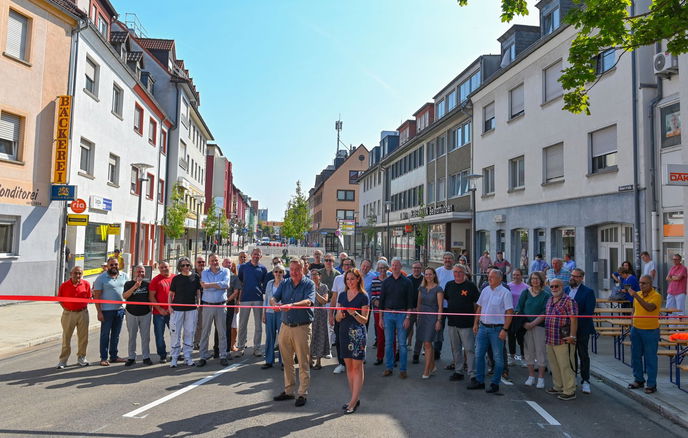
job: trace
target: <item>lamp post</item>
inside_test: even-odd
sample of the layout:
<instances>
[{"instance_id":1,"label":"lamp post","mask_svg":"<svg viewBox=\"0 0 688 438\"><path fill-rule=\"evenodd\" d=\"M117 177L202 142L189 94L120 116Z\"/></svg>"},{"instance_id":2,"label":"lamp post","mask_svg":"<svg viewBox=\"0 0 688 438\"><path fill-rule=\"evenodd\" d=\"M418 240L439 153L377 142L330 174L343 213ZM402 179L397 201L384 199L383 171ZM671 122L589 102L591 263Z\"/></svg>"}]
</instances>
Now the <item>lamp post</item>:
<instances>
[{"instance_id":1,"label":"lamp post","mask_svg":"<svg viewBox=\"0 0 688 438\"><path fill-rule=\"evenodd\" d=\"M386 255L388 258L391 257L391 244L390 227L390 223L391 201L387 200L389 201L385 201L385 210L387 214L386 241L386 247L387 245L386 251Z\"/></svg>"},{"instance_id":2,"label":"lamp post","mask_svg":"<svg viewBox=\"0 0 688 438\"><path fill-rule=\"evenodd\" d=\"M139 186L134 189L134 193L138 187L138 196L139 194L137 213L137 221L135 242L134 263L136 267L139 263L141 224L142 196L143 198L143 182L148 181L148 179L144 177L144 171L154 166L144 163L135 163L131 166L137 170L137 179L136 184Z\"/></svg>"},{"instance_id":3,"label":"lamp post","mask_svg":"<svg viewBox=\"0 0 688 438\"><path fill-rule=\"evenodd\" d=\"M353 254L354 258L356 257L357 253L356 239L356 235L357 221L359 212L354 210L353 214L354 220L353 241Z\"/></svg>"},{"instance_id":4,"label":"lamp post","mask_svg":"<svg viewBox=\"0 0 688 438\"><path fill-rule=\"evenodd\" d=\"M194 264L198 254L198 240L199 234L200 212L200 208L201 204L204 199L204 197L200 195L193 195L192 197L196 202L196 232L194 248Z\"/></svg>"},{"instance_id":5,"label":"lamp post","mask_svg":"<svg viewBox=\"0 0 688 438\"><path fill-rule=\"evenodd\" d=\"M467 177L469 181L471 194L471 209L472 221L471 226L472 230L471 237L471 262L472 266L471 269L477 276L477 261L476 238L477 233L476 220L476 199L477 181L483 176L480 174L469 174ZM473 281L477 280L474 276Z\"/></svg>"}]
</instances>

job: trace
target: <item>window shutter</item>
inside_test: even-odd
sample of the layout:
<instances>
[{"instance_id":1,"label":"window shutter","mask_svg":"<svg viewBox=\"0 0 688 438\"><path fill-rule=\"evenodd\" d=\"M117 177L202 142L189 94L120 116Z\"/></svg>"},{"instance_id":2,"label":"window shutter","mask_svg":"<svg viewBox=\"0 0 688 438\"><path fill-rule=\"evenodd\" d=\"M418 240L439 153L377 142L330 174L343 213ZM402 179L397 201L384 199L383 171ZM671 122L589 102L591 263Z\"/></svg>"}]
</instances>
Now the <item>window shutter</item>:
<instances>
[{"instance_id":1,"label":"window shutter","mask_svg":"<svg viewBox=\"0 0 688 438\"><path fill-rule=\"evenodd\" d=\"M562 87L558 80L561 74L562 66L562 62L560 61L545 70L545 101L548 101L561 95L563 91Z\"/></svg>"},{"instance_id":2,"label":"window shutter","mask_svg":"<svg viewBox=\"0 0 688 438\"><path fill-rule=\"evenodd\" d=\"M485 115L485 119L486 121L495 117L494 102L493 102L489 104L484 108Z\"/></svg>"},{"instance_id":3,"label":"window shutter","mask_svg":"<svg viewBox=\"0 0 688 438\"><path fill-rule=\"evenodd\" d=\"M591 134L592 138L592 153L593 157L596 157L608 154L617 150L617 132L616 125L614 125L609 127L596 131Z\"/></svg>"},{"instance_id":4,"label":"window shutter","mask_svg":"<svg viewBox=\"0 0 688 438\"><path fill-rule=\"evenodd\" d=\"M94 81L95 81L96 75L96 67L94 63L91 60L87 59L85 73L87 77Z\"/></svg>"},{"instance_id":5,"label":"window shutter","mask_svg":"<svg viewBox=\"0 0 688 438\"><path fill-rule=\"evenodd\" d=\"M546 179L550 179L564 176L563 151L563 144L558 145L552 146L546 149Z\"/></svg>"},{"instance_id":6,"label":"window shutter","mask_svg":"<svg viewBox=\"0 0 688 438\"><path fill-rule=\"evenodd\" d=\"M511 91L511 115L512 117L517 115L524 111L524 87L522 83L521 85Z\"/></svg>"},{"instance_id":7,"label":"window shutter","mask_svg":"<svg viewBox=\"0 0 688 438\"><path fill-rule=\"evenodd\" d=\"M18 116L3 112L0 116L0 139L6 140L12 142L18 142L19 136L20 120Z\"/></svg>"},{"instance_id":8,"label":"window shutter","mask_svg":"<svg viewBox=\"0 0 688 438\"><path fill-rule=\"evenodd\" d=\"M8 20L7 37L6 52L11 55L22 60L26 60L26 45L27 41L28 19L22 15L14 11L10 10Z\"/></svg>"}]
</instances>

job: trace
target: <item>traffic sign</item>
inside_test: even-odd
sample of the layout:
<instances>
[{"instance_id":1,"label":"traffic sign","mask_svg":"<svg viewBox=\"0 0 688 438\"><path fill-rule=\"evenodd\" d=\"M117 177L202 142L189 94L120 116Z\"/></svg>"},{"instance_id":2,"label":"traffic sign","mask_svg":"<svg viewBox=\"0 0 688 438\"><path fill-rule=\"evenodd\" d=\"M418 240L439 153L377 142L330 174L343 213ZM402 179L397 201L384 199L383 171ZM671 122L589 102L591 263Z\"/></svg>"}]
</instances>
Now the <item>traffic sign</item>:
<instances>
[{"instance_id":1,"label":"traffic sign","mask_svg":"<svg viewBox=\"0 0 688 438\"><path fill-rule=\"evenodd\" d=\"M68 214L67 219L67 225L72 226L87 226L89 222L89 215L87 214Z\"/></svg>"},{"instance_id":2,"label":"traffic sign","mask_svg":"<svg viewBox=\"0 0 688 438\"><path fill-rule=\"evenodd\" d=\"M70 209L76 213L82 213L86 210L87 206L86 202L82 199L76 199L70 203Z\"/></svg>"}]
</instances>

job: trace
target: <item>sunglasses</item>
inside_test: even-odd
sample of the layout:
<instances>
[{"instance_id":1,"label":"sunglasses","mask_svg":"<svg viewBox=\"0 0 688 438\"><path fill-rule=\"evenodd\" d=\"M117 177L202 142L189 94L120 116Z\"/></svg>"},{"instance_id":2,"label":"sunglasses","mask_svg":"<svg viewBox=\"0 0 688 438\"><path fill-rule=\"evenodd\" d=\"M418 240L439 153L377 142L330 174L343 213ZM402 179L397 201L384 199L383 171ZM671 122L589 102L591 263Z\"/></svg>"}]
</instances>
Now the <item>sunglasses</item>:
<instances>
[{"instance_id":1,"label":"sunglasses","mask_svg":"<svg viewBox=\"0 0 688 438\"><path fill-rule=\"evenodd\" d=\"M329 262L333 263L335 261L331 259L325 259L325 262Z\"/></svg>"},{"instance_id":2,"label":"sunglasses","mask_svg":"<svg viewBox=\"0 0 688 438\"><path fill-rule=\"evenodd\" d=\"M182 268L187 267L191 267L191 264L181 264L180 267Z\"/></svg>"},{"instance_id":3,"label":"sunglasses","mask_svg":"<svg viewBox=\"0 0 688 438\"><path fill-rule=\"evenodd\" d=\"M206 262L204 261L199 261L195 263L202 265L206 264Z\"/></svg>"},{"instance_id":4,"label":"sunglasses","mask_svg":"<svg viewBox=\"0 0 688 438\"><path fill-rule=\"evenodd\" d=\"M557 288L557 289L561 287L558 285L552 285L549 287L553 289L556 288Z\"/></svg>"}]
</instances>

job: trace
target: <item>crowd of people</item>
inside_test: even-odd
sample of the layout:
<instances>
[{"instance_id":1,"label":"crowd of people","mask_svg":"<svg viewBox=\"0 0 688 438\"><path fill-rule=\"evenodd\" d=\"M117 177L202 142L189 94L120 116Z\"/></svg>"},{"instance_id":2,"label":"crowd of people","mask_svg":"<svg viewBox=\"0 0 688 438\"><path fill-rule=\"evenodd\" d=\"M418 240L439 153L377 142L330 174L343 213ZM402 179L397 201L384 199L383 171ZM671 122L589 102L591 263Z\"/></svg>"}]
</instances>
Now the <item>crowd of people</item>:
<instances>
[{"instance_id":1,"label":"crowd of people","mask_svg":"<svg viewBox=\"0 0 688 438\"><path fill-rule=\"evenodd\" d=\"M159 274L147 282L143 265L134 266L132 278L120 270L120 257L109 257L104 270L90 286L78 265L71 270L70 279L61 285L58 296L126 302L95 304L100 330L100 366L121 362L126 366L135 365L139 341L143 365L154 365L149 350L151 320L159 363L203 367L213 358L224 366L250 348L253 355L266 358L261 369L273 368L277 360L284 372L284 389L274 401L295 400L296 407L306 405L311 370L322 370L322 360L338 356L334 374L346 373L351 396L342 409L347 414L357 412L364 384L366 348L376 348L374 366L383 366L383 377L392 377L397 366L399 379L408 379L409 348L415 365L424 354L422 380L435 375L446 334L451 347L450 381L467 380L467 389L499 394L500 384L513 385L508 369L519 363L529 369L525 385L543 389L563 400L575 400L577 388L576 375L580 374L581 392L591 393L589 339L595 332L592 318L596 304L595 292L584 284L585 274L570 257L551 260L551 268L538 254L526 278L498 253L494 262L484 253L473 276L464 252L457 262L453 253L444 253L442 266L431 268L414 261L410 275L403 271L400 259L363 260L359 267L345 252L336 257L316 249L312 258L273 258L270 269L261 264L262 250L256 247L250 254L240 252L238 265L213 253L207 259L199 255L193 263L186 256L178 259L175 276L167 262L158 263ZM644 270L638 281L631 266L622 266L614 275L635 313L631 329L633 380L629 388L643 388L649 393L656 391L658 330L662 296L656 290L656 267L643 252ZM71 352L71 337L76 328L78 339L77 364L87 366L88 315L87 302L62 302L63 339L58 368L65 368ZM674 255L674 265L666 278L669 284L667 306L685 306L686 270L679 255ZM128 331L127 358L119 356L119 337L125 318ZM247 348L250 313L253 313L253 344ZM546 385L546 370L551 371L551 385ZM166 327L169 331L170 349L166 345ZM199 351L198 361L192 359L194 349ZM261 349L265 325L265 350ZM298 386L295 366L298 362Z\"/></svg>"}]
</instances>

